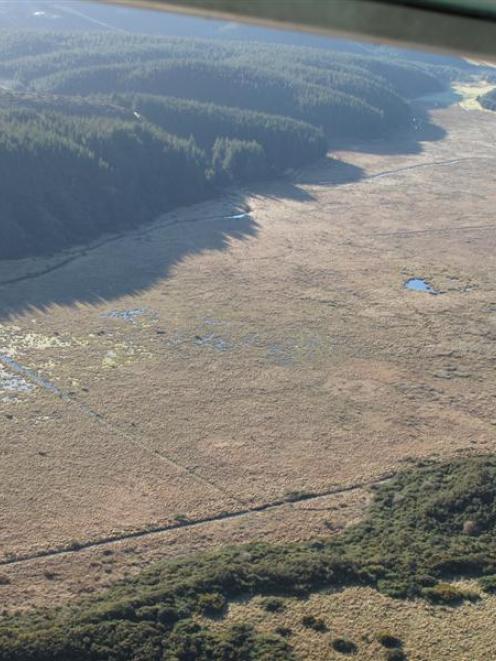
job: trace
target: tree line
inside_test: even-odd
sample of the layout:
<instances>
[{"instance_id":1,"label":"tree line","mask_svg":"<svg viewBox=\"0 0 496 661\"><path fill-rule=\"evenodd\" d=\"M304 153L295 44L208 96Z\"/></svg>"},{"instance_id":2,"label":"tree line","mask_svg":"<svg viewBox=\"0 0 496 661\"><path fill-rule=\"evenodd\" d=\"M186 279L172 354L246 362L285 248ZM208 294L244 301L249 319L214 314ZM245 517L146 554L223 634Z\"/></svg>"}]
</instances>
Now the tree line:
<instances>
[{"instance_id":1,"label":"tree line","mask_svg":"<svg viewBox=\"0 0 496 661\"><path fill-rule=\"evenodd\" d=\"M168 134L154 126L103 117L73 117L50 112L39 114L29 110L0 110L0 171L3 193L0 197L0 258L17 258L39 253L50 252L95 238L104 233L136 225L178 205L202 199L211 193L211 185L207 178L207 163L205 154L192 139L185 140Z\"/></svg>"},{"instance_id":2,"label":"tree line","mask_svg":"<svg viewBox=\"0 0 496 661\"><path fill-rule=\"evenodd\" d=\"M334 137L341 135L363 137L379 135L385 131L383 112L358 98L337 90L328 91L322 86L308 83L271 69L260 69L250 65L219 62L206 62L202 60L155 60L140 65L130 64L112 64L59 72L42 79L38 84L38 89L44 93L67 94L89 94L115 92L134 92L187 98L203 102L211 102L217 105L247 109L267 113L276 113L311 123L324 129L329 136ZM410 115L405 112L405 121Z\"/></svg>"},{"instance_id":3,"label":"tree line","mask_svg":"<svg viewBox=\"0 0 496 661\"><path fill-rule=\"evenodd\" d=\"M263 148L267 163L271 170L276 173L318 159L326 152L327 142L322 131L308 123L277 115L201 102L173 97L140 94L120 95L111 96L111 104L130 109L152 123L173 134L184 137L193 136L200 147L210 153L218 137L247 141L255 141Z\"/></svg>"},{"instance_id":4,"label":"tree line","mask_svg":"<svg viewBox=\"0 0 496 661\"><path fill-rule=\"evenodd\" d=\"M442 83L421 66L357 56L353 54L265 44L252 44L99 33L66 33L0 32L0 75L5 83L0 102L2 192L0 206L0 258L16 258L54 250L145 222L164 211L214 195L223 186L273 176L322 157L330 145L386 135L389 131L409 128L413 116L402 91L407 86L426 93Z\"/></svg>"}]
</instances>

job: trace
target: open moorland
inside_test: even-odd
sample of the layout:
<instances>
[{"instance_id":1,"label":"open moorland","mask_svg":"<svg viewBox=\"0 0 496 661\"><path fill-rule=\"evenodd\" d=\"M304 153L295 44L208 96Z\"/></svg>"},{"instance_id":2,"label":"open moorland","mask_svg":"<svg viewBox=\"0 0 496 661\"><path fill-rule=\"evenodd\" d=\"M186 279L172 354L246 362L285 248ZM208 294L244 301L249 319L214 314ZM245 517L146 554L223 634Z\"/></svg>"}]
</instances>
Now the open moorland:
<instances>
[{"instance_id":1,"label":"open moorland","mask_svg":"<svg viewBox=\"0 0 496 661\"><path fill-rule=\"evenodd\" d=\"M359 518L370 499L368 489L418 458L443 458L495 452L496 398L494 339L496 332L494 193L496 116L457 104L430 110L430 120L409 137L363 142L278 180L232 191L222 198L169 212L151 225L60 254L0 264L0 430L2 498L0 536L3 605L7 608L61 602L136 571L151 560L235 541L305 539L340 530ZM435 293L409 290L404 284L415 278L424 279ZM372 597L378 613L386 598Z\"/></svg>"}]
</instances>

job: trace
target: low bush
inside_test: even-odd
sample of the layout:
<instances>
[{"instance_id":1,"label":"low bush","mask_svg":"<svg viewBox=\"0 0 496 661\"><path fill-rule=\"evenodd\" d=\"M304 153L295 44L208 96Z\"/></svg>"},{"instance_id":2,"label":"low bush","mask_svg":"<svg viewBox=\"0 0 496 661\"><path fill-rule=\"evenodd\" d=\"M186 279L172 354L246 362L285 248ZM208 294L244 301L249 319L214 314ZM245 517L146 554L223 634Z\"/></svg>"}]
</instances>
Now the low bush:
<instances>
[{"instance_id":1,"label":"low bush","mask_svg":"<svg viewBox=\"0 0 496 661\"><path fill-rule=\"evenodd\" d=\"M316 618L312 615L307 615L302 618L302 624L305 628L309 628L314 630L320 633L327 632L328 628L324 621L320 618Z\"/></svg>"},{"instance_id":2,"label":"low bush","mask_svg":"<svg viewBox=\"0 0 496 661\"><path fill-rule=\"evenodd\" d=\"M209 617L217 617L221 615L225 612L227 606L227 602L224 596L218 593L207 593L205 594L201 594L198 599L198 608L203 614Z\"/></svg>"},{"instance_id":3,"label":"low bush","mask_svg":"<svg viewBox=\"0 0 496 661\"><path fill-rule=\"evenodd\" d=\"M479 580L480 585L484 592L492 594L496 594L496 575L491 575L483 577Z\"/></svg>"},{"instance_id":4,"label":"low bush","mask_svg":"<svg viewBox=\"0 0 496 661\"><path fill-rule=\"evenodd\" d=\"M383 647L391 649L394 648L400 648L402 645L402 641L391 633L387 631L381 631L376 634L376 639Z\"/></svg>"},{"instance_id":5,"label":"low bush","mask_svg":"<svg viewBox=\"0 0 496 661\"><path fill-rule=\"evenodd\" d=\"M348 639L344 638L335 638L331 644L333 649L338 652L342 654L349 655L354 655L358 652L358 648L356 644L352 641Z\"/></svg>"},{"instance_id":6,"label":"low bush","mask_svg":"<svg viewBox=\"0 0 496 661\"><path fill-rule=\"evenodd\" d=\"M285 604L283 599L276 597L270 597L264 599L261 604L264 609L269 612L280 612L285 610Z\"/></svg>"},{"instance_id":7,"label":"low bush","mask_svg":"<svg viewBox=\"0 0 496 661\"><path fill-rule=\"evenodd\" d=\"M416 582L419 586L424 587L433 587L437 582L436 578L432 576L428 575L420 575L416 577Z\"/></svg>"}]
</instances>

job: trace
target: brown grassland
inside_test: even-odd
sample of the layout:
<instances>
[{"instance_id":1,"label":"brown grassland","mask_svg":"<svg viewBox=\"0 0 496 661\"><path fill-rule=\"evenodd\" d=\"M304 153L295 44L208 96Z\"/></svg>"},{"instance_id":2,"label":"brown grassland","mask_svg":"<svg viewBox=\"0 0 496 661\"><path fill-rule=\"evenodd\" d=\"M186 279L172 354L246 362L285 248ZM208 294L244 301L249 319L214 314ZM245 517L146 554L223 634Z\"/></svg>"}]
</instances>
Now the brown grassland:
<instances>
[{"instance_id":1,"label":"brown grassland","mask_svg":"<svg viewBox=\"0 0 496 661\"><path fill-rule=\"evenodd\" d=\"M493 625L496 614L496 597L481 594L481 601L476 604L467 603L457 608L440 608L424 602L390 599L371 588L348 588L341 592L315 594L304 600L284 599L284 609L280 612L270 613L263 608L263 599L255 598L249 602L232 605L226 617L216 623L208 622L209 627L221 628L237 623L252 623L259 632L271 633L279 627L291 630L288 636L298 659L338 661L347 657L333 649L332 642L340 638L351 641L357 646L357 653L350 658L377 660L385 658L386 648L378 640L382 632L400 640L400 647L410 661L438 661L442 659L458 659L466 661L493 659L495 647L493 632ZM316 631L304 626L302 620L310 614L324 623L326 630ZM478 591L476 582L465 581L458 584L463 587Z\"/></svg>"},{"instance_id":2,"label":"brown grassland","mask_svg":"<svg viewBox=\"0 0 496 661\"><path fill-rule=\"evenodd\" d=\"M0 588L4 609L60 603L139 570L152 559L246 540L296 540L337 532L360 517L369 499L368 487L418 457L448 457L463 453L495 452L496 410L495 352L496 321L494 193L496 116L456 106L432 111L432 121L447 132L441 140L375 143L333 155L350 165L344 170L329 159L290 177L169 214L147 228L68 255L0 265L0 330L0 483L0 573L11 581ZM496 604L494 596L453 610L395 601L362 587L336 594L310 597L318 615L333 622L332 631L360 642L363 658L378 658L377 642L368 638L374 621L406 640L410 658L490 659L490 635ZM283 615L265 613L254 603L232 605L228 617L260 623L276 617L295 628L296 650L311 659L334 658L328 635L297 633L303 605L294 599ZM403 285L411 277L426 278L440 295L408 291ZM247 206L251 218L224 218ZM438 641L425 657L424 637ZM417 642L424 656L415 656Z\"/></svg>"}]
</instances>

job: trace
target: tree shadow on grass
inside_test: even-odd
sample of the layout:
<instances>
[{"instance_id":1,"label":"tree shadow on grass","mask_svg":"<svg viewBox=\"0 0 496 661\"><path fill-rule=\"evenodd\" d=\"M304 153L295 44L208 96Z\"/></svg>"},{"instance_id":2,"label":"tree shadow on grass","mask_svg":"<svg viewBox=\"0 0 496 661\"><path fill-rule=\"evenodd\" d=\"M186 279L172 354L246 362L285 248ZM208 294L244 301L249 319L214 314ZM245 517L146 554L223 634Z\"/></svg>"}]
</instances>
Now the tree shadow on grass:
<instances>
[{"instance_id":1,"label":"tree shadow on grass","mask_svg":"<svg viewBox=\"0 0 496 661\"><path fill-rule=\"evenodd\" d=\"M424 149L423 143L440 141L447 137L447 131L432 120L429 110L436 107L449 107L454 101L444 106L436 106L433 100L418 100L411 102L414 113L411 126L406 130L400 130L392 133L386 137L355 143L349 140L336 141L331 145L331 149L383 155L414 155L421 154Z\"/></svg>"},{"instance_id":2,"label":"tree shadow on grass","mask_svg":"<svg viewBox=\"0 0 496 661\"><path fill-rule=\"evenodd\" d=\"M363 169L353 164L339 160L328 155L326 158L321 160L317 163L306 168L298 173L297 178L298 184L302 185L325 186L336 186L343 185L360 181L365 177L365 173Z\"/></svg>"},{"instance_id":3,"label":"tree shadow on grass","mask_svg":"<svg viewBox=\"0 0 496 661\"><path fill-rule=\"evenodd\" d=\"M365 174L364 170L360 167L328 155L318 161L300 170L292 172L287 176L258 185L255 192L269 199L280 200L292 200L298 202L316 201L316 197L309 191L300 187L303 185L324 186L337 186L357 182L364 178Z\"/></svg>"},{"instance_id":4,"label":"tree shadow on grass","mask_svg":"<svg viewBox=\"0 0 496 661\"><path fill-rule=\"evenodd\" d=\"M446 108L456 104L463 100L463 95L458 92L454 89L450 87L442 92L427 95L419 98L412 102L412 106L419 112L437 109Z\"/></svg>"},{"instance_id":5,"label":"tree shadow on grass","mask_svg":"<svg viewBox=\"0 0 496 661\"><path fill-rule=\"evenodd\" d=\"M0 319L7 319L30 310L46 311L51 305L68 306L79 304L96 304L117 299L124 296L137 295L169 276L173 267L190 256L209 251L226 251L232 241L245 241L257 237L259 225L248 210L243 193L230 192L221 198L170 212L154 223L119 235L109 236L91 244L60 253L51 257L0 262ZM359 180L364 173L357 167L329 158L321 161L306 173L304 183L338 185ZM313 196L287 176L273 181L254 184L248 191L245 187L245 195L256 194L275 199L289 199L304 203L315 200Z\"/></svg>"},{"instance_id":6,"label":"tree shadow on grass","mask_svg":"<svg viewBox=\"0 0 496 661\"><path fill-rule=\"evenodd\" d=\"M80 303L95 304L125 296L138 294L169 275L172 268L190 255L216 250L225 251L232 240L246 240L256 236L258 226L254 219L241 208L232 204L221 204L218 215L212 215L202 204L168 214L151 225L119 235L107 237L90 245L63 252L52 257L13 261L2 264L2 274L0 288L0 319L5 319L28 310L45 310L52 305L68 306Z\"/></svg>"}]
</instances>

